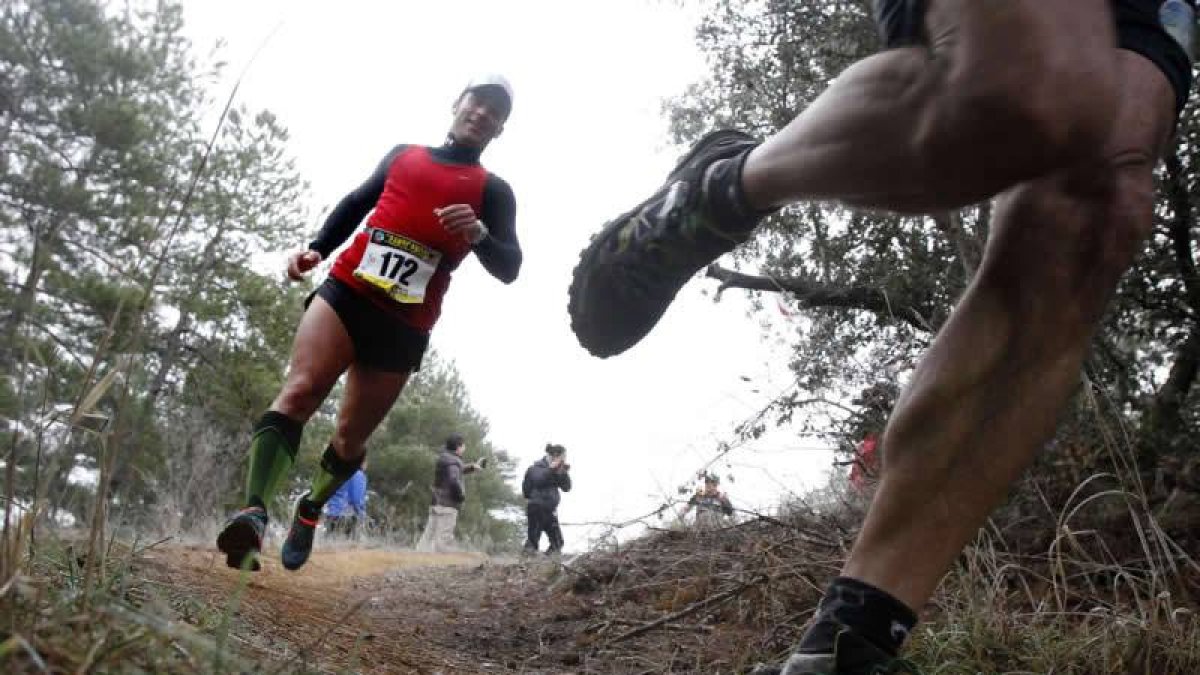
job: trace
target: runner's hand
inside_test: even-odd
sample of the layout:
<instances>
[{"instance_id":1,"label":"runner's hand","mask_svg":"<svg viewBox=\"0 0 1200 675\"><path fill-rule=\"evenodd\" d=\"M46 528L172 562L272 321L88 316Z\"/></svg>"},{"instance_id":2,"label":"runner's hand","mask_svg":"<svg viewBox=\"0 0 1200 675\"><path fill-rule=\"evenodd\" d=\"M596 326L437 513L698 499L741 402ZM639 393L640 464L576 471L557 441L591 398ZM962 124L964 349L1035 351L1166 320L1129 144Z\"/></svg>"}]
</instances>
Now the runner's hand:
<instances>
[{"instance_id":1,"label":"runner's hand","mask_svg":"<svg viewBox=\"0 0 1200 675\"><path fill-rule=\"evenodd\" d=\"M289 256L287 266L287 275L291 280L296 281L302 280L305 274L317 266L322 260L322 255L318 252L314 250L293 253Z\"/></svg>"},{"instance_id":2,"label":"runner's hand","mask_svg":"<svg viewBox=\"0 0 1200 675\"><path fill-rule=\"evenodd\" d=\"M469 241L477 241L483 232L484 228L471 206L466 204L453 204L433 211L445 230L452 234L460 234Z\"/></svg>"}]
</instances>

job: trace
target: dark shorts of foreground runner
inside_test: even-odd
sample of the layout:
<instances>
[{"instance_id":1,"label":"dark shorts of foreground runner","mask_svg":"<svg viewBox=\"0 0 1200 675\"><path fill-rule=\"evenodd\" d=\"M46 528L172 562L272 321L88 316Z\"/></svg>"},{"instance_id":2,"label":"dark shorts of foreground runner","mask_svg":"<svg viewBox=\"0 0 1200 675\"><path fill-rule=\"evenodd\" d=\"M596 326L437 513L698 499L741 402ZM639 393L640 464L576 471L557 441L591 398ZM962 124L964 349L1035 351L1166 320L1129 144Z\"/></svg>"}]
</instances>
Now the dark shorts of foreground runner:
<instances>
[{"instance_id":1,"label":"dark shorts of foreground runner","mask_svg":"<svg viewBox=\"0 0 1200 675\"><path fill-rule=\"evenodd\" d=\"M1163 0L1110 0L1118 30L1118 47L1140 54L1155 64L1169 80L1176 94L1177 112L1182 110L1187 101L1192 81L1192 69L1189 55L1164 27L1160 15ZM876 17L886 48L920 45L925 43L923 24L924 11L929 0L875 0Z\"/></svg>"},{"instance_id":2,"label":"dark shorts of foreground runner","mask_svg":"<svg viewBox=\"0 0 1200 675\"><path fill-rule=\"evenodd\" d=\"M429 344L430 335L408 325L398 318L383 311L367 298L335 278L329 277L305 301L306 309L314 296L319 296L333 308L347 331L354 346L356 363L369 368L389 372L415 372L419 369Z\"/></svg>"}]
</instances>

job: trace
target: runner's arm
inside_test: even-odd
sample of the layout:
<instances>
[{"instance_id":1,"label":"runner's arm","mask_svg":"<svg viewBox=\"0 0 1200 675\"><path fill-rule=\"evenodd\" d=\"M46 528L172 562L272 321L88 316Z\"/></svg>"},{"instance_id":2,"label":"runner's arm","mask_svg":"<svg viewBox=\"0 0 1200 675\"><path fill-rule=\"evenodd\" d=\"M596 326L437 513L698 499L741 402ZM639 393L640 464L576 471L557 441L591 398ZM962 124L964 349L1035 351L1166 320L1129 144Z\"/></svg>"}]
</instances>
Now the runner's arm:
<instances>
[{"instance_id":1,"label":"runner's arm","mask_svg":"<svg viewBox=\"0 0 1200 675\"><path fill-rule=\"evenodd\" d=\"M523 255L517 238L515 226L515 214L516 210L515 197L509 185L502 179L490 173L484 189L480 219L488 229L488 235L474 247L475 253L487 271L502 282L510 283L517 278L522 263Z\"/></svg>"},{"instance_id":2,"label":"runner's arm","mask_svg":"<svg viewBox=\"0 0 1200 675\"><path fill-rule=\"evenodd\" d=\"M309 245L309 249L318 251L324 260L352 235L364 217L373 209L382 193L388 172L393 160L408 146L398 145L387 154L367 180L343 198L330 213L316 237Z\"/></svg>"}]
</instances>

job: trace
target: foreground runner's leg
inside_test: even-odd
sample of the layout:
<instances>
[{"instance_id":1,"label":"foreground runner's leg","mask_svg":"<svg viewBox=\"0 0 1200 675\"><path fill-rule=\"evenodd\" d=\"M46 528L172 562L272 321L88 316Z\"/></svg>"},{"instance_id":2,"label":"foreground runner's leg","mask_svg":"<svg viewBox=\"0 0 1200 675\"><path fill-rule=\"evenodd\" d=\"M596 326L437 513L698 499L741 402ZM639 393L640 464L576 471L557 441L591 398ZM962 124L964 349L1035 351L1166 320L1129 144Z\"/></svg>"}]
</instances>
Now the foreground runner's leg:
<instances>
[{"instance_id":1,"label":"foreground runner's leg","mask_svg":"<svg viewBox=\"0 0 1200 675\"><path fill-rule=\"evenodd\" d=\"M895 48L851 66L789 126L759 147L749 136L736 132L717 132L699 140L655 195L603 227L583 252L571 283L569 309L573 328L582 345L597 356L612 356L630 348L650 331L692 273L749 238L764 211L798 199L831 199L897 210L916 211L964 206L1089 155L1106 138L1113 119L1113 26L1106 0L928 0L927 28L932 48Z\"/></svg>"},{"instance_id":2,"label":"foreground runner's leg","mask_svg":"<svg viewBox=\"0 0 1200 675\"><path fill-rule=\"evenodd\" d=\"M1114 68L1121 84L1116 125L1094 159L1014 188L998 200L991 237L979 273L916 372L895 410L884 438L886 472L842 577L834 581L814 623L784 671L788 675L873 673L869 649L894 654L915 617L909 607L922 607L951 563L1051 433L1063 404L1078 386L1080 368L1092 335L1119 280L1151 230L1154 199L1153 168L1168 142L1189 74L1183 54L1163 35L1157 49L1124 35ZM1183 58L1184 68L1170 67Z\"/></svg>"},{"instance_id":3,"label":"foreground runner's leg","mask_svg":"<svg viewBox=\"0 0 1200 675\"><path fill-rule=\"evenodd\" d=\"M377 370L354 363L348 370L345 389L334 438L325 451L308 493L299 500L294 511L293 520L281 552L282 564L289 570L299 569L309 558L321 509L329 499L360 467L365 456L365 444L370 435L387 414L408 380L409 373Z\"/></svg>"},{"instance_id":4,"label":"foreground runner's leg","mask_svg":"<svg viewBox=\"0 0 1200 675\"><path fill-rule=\"evenodd\" d=\"M227 566L239 568L246 564L253 571L260 568L257 558L268 521L266 508L285 479L298 451L304 424L316 410L353 359L354 353L350 338L337 315L324 299L318 296L313 298L301 321L294 339L288 374L281 391L256 426L252 438L244 508L229 519L218 536L218 549L225 553Z\"/></svg>"},{"instance_id":5,"label":"foreground runner's leg","mask_svg":"<svg viewBox=\"0 0 1200 675\"><path fill-rule=\"evenodd\" d=\"M1186 58L1179 47L1164 61L1110 48L1103 20L1077 22L1081 14L1102 19L1108 8L1098 3L1050 2L962 3L932 0L926 28L933 42L933 56L914 49L893 51L847 71L818 103L762 148L696 167L708 140L702 140L684 168L656 196L606 228L585 251L572 286L572 324L585 347L599 355L619 354L652 327L691 271L701 268L722 235L727 242L749 234L758 210L799 198L837 198L850 203L908 211L949 208L1022 182L1001 200L984 266L900 400L885 441L888 471L844 573L831 587L814 624L784 671L789 675L870 675L906 667L893 657L945 569L1053 429L1056 414L1078 382L1079 363L1106 302L1149 229L1153 201L1151 171L1171 128L1173 97L1165 73L1177 84L1189 77L1164 63ZM853 100L854 95L881 95L889 83L894 103L937 100L943 104L916 108L932 115L896 116L909 129L897 138L905 152L895 153L889 135L843 133L870 117L877 100ZM939 77L881 78L878 74L916 53ZM1117 0L1122 12L1131 4L1157 18L1154 2ZM1029 20L1024 31L1003 30L1022 17ZM837 115L838 99L856 108ZM1082 82L1088 96L1065 91ZM713 245L707 251L690 240L699 237ZM1000 40L986 48L988 30Z\"/></svg>"},{"instance_id":6,"label":"foreground runner's leg","mask_svg":"<svg viewBox=\"0 0 1200 675\"><path fill-rule=\"evenodd\" d=\"M840 578L834 581L815 621L783 673L792 675L865 673L894 655L916 618L911 609L923 606L948 568L1052 432L1062 406L1079 385L1080 371L1091 337L1118 282L1151 230L1154 198L1153 169L1170 136L1174 119L1174 96L1170 85L1150 60L1122 50L1116 67L1125 86L1113 135L1096 160L1017 187L999 198L992 232L979 273L917 369L897 405L883 438L885 470L863 527Z\"/></svg>"}]
</instances>

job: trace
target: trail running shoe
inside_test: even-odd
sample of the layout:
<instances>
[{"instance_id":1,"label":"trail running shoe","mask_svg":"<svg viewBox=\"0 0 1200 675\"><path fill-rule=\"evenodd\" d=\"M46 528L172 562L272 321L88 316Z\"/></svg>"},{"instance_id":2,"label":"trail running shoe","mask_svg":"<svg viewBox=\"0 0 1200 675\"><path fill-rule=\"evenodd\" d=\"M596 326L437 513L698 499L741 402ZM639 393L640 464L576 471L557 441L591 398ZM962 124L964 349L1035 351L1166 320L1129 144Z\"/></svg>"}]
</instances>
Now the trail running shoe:
<instances>
[{"instance_id":1,"label":"trail running shoe","mask_svg":"<svg viewBox=\"0 0 1200 675\"><path fill-rule=\"evenodd\" d=\"M687 280L698 270L751 237L754 223L717 223L706 213L703 180L706 170L718 160L735 157L752 149L758 142L746 133L720 129L701 138L676 166L662 187L651 197L632 210L607 223L582 252L570 288L569 310L572 327L582 345L595 356L608 357L621 353L639 342L656 324Z\"/></svg>"},{"instance_id":2,"label":"trail running shoe","mask_svg":"<svg viewBox=\"0 0 1200 675\"><path fill-rule=\"evenodd\" d=\"M889 675L905 673L912 675L921 675L916 666L907 660L891 657L866 640L848 630L844 630L837 636L834 653L810 653L796 652L781 666L757 666L750 675Z\"/></svg>"},{"instance_id":3,"label":"trail running shoe","mask_svg":"<svg viewBox=\"0 0 1200 675\"><path fill-rule=\"evenodd\" d=\"M320 506L311 502L306 498L302 497L297 504L292 523L281 550L281 560L284 567L289 570L297 570L306 563L311 553L316 528L320 514Z\"/></svg>"},{"instance_id":4,"label":"trail running shoe","mask_svg":"<svg viewBox=\"0 0 1200 675\"><path fill-rule=\"evenodd\" d=\"M239 511L228 520L217 539L218 549L227 555L226 563L230 568L240 569L244 566L251 571L258 571L261 567L258 557L262 545L262 541L268 522L268 516L264 508L256 506L250 506Z\"/></svg>"}]
</instances>

